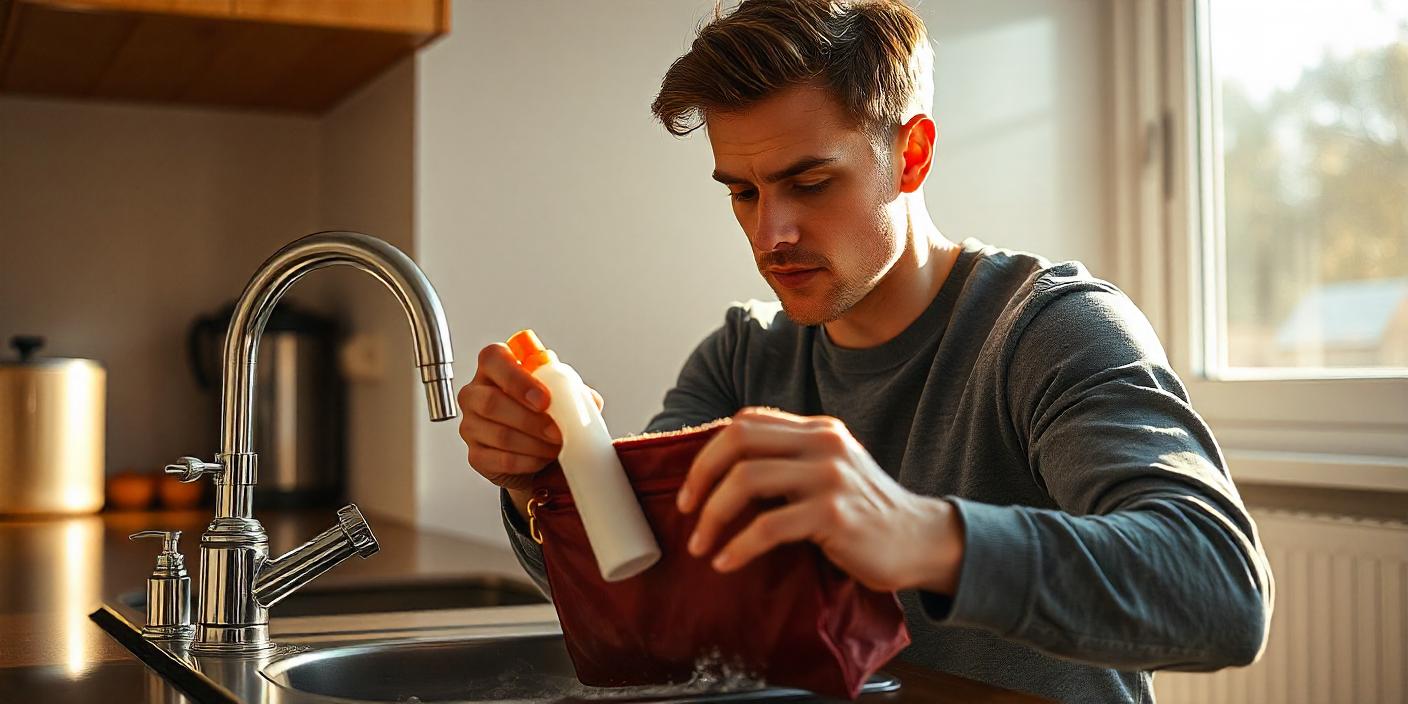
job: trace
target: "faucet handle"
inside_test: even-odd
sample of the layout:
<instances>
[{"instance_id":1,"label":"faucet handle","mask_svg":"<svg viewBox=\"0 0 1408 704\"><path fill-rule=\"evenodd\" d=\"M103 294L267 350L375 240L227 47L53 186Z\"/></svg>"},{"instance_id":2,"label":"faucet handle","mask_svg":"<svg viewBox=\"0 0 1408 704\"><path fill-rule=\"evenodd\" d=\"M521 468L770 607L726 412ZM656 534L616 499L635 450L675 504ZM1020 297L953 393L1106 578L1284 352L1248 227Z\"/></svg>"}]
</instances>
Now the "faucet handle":
<instances>
[{"instance_id":1,"label":"faucet handle","mask_svg":"<svg viewBox=\"0 0 1408 704\"><path fill-rule=\"evenodd\" d=\"M224 468L220 463L207 463L195 457L186 456L181 458L174 464L167 464L164 469L166 474L178 475L181 482L188 483L194 481L207 474L215 474Z\"/></svg>"},{"instance_id":2,"label":"faucet handle","mask_svg":"<svg viewBox=\"0 0 1408 704\"><path fill-rule=\"evenodd\" d=\"M362 514L355 504L350 504L338 510L337 515L340 528L355 553L364 559L379 551L379 544Z\"/></svg>"}]
</instances>

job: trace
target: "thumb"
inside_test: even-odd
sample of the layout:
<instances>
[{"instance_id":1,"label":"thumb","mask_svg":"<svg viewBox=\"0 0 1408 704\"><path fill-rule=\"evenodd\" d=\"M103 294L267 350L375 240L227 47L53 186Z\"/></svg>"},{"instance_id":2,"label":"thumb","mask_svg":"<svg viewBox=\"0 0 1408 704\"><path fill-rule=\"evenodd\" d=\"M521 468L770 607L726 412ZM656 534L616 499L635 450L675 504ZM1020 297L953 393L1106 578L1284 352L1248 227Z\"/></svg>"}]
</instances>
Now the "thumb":
<instances>
[{"instance_id":1,"label":"thumb","mask_svg":"<svg viewBox=\"0 0 1408 704\"><path fill-rule=\"evenodd\" d=\"M604 409L604 400L600 393L591 387L587 387L591 394L599 410Z\"/></svg>"}]
</instances>

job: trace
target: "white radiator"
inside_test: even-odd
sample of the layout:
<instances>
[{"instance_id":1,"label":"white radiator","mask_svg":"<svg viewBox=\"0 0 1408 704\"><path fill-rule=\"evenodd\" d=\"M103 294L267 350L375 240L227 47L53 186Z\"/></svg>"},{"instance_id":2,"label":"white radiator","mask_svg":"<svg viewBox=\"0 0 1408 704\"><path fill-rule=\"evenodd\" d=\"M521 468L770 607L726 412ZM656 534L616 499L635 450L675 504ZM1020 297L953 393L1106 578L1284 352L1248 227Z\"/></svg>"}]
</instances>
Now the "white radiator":
<instances>
[{"instance_id":1,"label":"white radiator","mask_svg":"<svg viewBox=\"0 0 1408 704\"><path fill-rule=\"evenodd\" d=\"M1208 674L1160 672L1154 676L1158 704L1403 704L1408 701L1408 552L1408 525L1286 512L1252 510L1274 574L1276 597L1268 644L1260 660L1252 666Z\"/></svg>"}]
</instances>

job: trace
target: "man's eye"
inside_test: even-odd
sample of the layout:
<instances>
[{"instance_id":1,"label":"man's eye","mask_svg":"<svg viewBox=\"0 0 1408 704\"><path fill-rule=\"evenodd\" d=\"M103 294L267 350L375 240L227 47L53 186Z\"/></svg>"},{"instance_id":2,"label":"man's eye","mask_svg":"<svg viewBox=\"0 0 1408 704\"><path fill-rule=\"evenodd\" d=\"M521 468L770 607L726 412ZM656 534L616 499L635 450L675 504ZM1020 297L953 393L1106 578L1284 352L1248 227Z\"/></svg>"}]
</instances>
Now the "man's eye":
<instances>
[{"instance_id":1,"label":"man's eye","mask_svg":"<svg viewBox=\"0 0 1408 704\"><path fill-rule=\"evenodd\" d=\"M799 183L794 183L794 189L800 192L810 194L819 193L826 189L831 182L831 179L824 180L809 184Z\"/></svg>"},{"instance_id":2,"label":"man's eye","mask_svg":"<svg viewBox=\"0 0 1408 704\"><path fill-rule=\"evenodd\" d=\"M745 190L735 191L729 191L729 196L734 202L743 201L751 201L755 199L757 194L756 190L750 189Z\"/></svg>"}]
</instances>

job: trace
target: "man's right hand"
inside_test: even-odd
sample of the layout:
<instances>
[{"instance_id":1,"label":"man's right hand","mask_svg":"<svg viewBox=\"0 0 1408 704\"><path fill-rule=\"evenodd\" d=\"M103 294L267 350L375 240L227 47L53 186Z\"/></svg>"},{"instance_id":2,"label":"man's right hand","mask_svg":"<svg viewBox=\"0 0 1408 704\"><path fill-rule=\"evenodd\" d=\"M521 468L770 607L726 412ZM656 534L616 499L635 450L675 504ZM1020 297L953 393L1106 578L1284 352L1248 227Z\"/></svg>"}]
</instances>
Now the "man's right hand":
<instances>
[{"instance_id":1,"label":"man's right hand","mask_svg":"<svg viewBox=\"0 0 1408 704\"><path fill-rule=\"evenodd\" d=\"M526 502L531 492L532 477L558 456L561 448L561 433L547 412L550 390L519 364L506 345L496 342L483 348L478 355L478 367L473 378L458 394L458 403L463 413L459 431L468 448L468 462L472 468L492 483L507 490L518 513L526 519ZM598 407L603 407L602 398L595 390L591 390Z\"/></svg>"}]
</instances>

